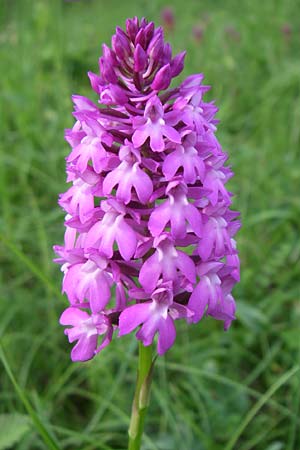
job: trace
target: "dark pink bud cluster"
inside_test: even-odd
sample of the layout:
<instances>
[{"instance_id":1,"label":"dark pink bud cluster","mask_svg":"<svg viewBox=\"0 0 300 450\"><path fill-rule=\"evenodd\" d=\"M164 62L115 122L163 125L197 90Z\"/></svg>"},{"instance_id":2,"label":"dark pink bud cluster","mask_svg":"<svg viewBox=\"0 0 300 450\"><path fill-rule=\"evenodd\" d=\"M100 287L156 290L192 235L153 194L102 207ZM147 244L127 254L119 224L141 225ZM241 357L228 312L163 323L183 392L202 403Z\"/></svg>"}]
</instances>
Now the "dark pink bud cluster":
<instances>
[{"instance_id":1,"label":"dark pink bud cluster","mask_svg":"<svg viewBox=\"0 0 300 450\"><path fill-rule=\"evenodd\" d=\"M73 149L67 158L67 180L72 186L60 196L59 203L66 213L65 246L54 246L64 274L63 289L71 303L61 316L60 323L67 326L66 333L70 342L78 341L72 351L72 359L84 361L91 358L110 342L115 331L121 336L138 328L136 338L149 346L158 334L158 353L162 354L173 345L175 338L175 320L183 318L188 322L197 322L206 314L223 321L226 330L235 316L235 303L231 293L232 288L239 279L239 263L234 236L240 225L237 213L230 210L231 195L224 186L233 173L225 164L227 157L215 136L217 120L213 118L217 110L213 102L205 102L203 97L210 87L203 85L203 75L191 75L177 87L170 89L170 83L183 69L185 52L173 56L170 45L164 42L162 29L143 19L127 19L125 32L118 27L112 39L112 48L103 45L103 54L99 61L99 74L88 73L92 87L99 97L99 106L83 96L73 96L75 124L72 129L66 131L66 139Z\"/></svg>"}]
</instances>

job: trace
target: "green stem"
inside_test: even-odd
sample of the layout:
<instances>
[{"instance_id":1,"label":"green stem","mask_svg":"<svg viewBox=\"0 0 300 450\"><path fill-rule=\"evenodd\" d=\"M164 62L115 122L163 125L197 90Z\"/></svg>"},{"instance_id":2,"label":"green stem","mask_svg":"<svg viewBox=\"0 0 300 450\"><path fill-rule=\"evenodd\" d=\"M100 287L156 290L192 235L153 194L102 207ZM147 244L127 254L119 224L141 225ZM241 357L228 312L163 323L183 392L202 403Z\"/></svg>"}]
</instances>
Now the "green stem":
<instances>
[{"instance_id":1,"label":"green stem","mask_svg":"<svg viewBox=\"0 0 300 450\"><path fill-rule=\"evenodd\" d=\"M141 443L144 427L144 423L149 401L150 392L152 376L152 372L154 361L152 361L152 345L146 347L139 341L139 356L136 388L132 407L132 411L129 429L128 431L129 439L128 450L140 450Z\"/></svg>"}]
</instances>

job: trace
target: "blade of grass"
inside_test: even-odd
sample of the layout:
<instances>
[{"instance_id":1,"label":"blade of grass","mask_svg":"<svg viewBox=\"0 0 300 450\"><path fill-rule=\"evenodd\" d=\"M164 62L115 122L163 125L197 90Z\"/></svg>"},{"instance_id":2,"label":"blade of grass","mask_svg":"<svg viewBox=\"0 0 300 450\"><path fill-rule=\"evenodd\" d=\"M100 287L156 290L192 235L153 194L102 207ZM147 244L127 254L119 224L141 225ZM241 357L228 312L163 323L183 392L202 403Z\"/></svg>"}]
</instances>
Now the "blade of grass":
<instances>
[{"instance_id":1,"label":"blade of grass","mask_svg":"<svg viewBox=\"0 0 300 450\"><path fill-rule=\"evenodd\" d=\"M229 378L207 371L193 367L183 366L179 364L175 363L166 363L166 367L173 370L180 372L202 376L222 384L233 387L237 389L243 390L253 397L261 400L263 396L261 393L238 382ZM300 419L287 408L273 400L268 398L266 402L286 416L294 418L297 423L300 423ZM160 363L158 360L158 366Z\"/></svg>"},{"instance_id":2,"label":"blade of grass","mask_svg":"<svg viewBox=\"0 0 300 450\"><path fill-rule=\"evenodd\" d=\"M53 284L45 274L41 271L39 269L13 242L7 240L4 236L0 236L0 240L1 240L4 246L5 246L27 267L47 288L50 291L58 297L61 297L61 292Z\"/></svg>"},{"instance_id":3,"label":"blade of grass","mask_svg":"<svg viewBox=\"0 0 300 450\"><path fill-rule=\"evenodd\" d=\"M280 419L275 421L271 426L265 426L262 431L254 436L251 436L248 442L247 442L238 450L252 450L256 448L257 448L258 444L262 443L263 441L267 442L268 437L272 434L273 435L273 439L275 439L275 434L277 430L277 433L279 428L280 430L280 425L283 420L282 416Z\"/></svg>"},{"instance_id":4,"label":"blade of grass","mask_svg":"<svg viewBox=\"0 0 300 450\"><path fill-rule=\"evenodd\" d=\"M265 370L281 349L281 342L276 342L270 349L266 354L266 356L257 364L252 372L248 375L244 381L244 384L247 386L251 385L258 378L260 374L264 372Z\"/></svg>"},{"instance_id":5,"label":"blade of grass","mask_svg":"<svg viewBox=\"0 0 300 450\"><path fill-rule=\"evenodd\" d=\"M99 395L99 394L84 390L85 389L75 388L77 389L72 389L72 393L83 396L83 397L91 399L95 401L95 403L105 403L107 409L113 412L117 416L121 423L128 426L130 421L130 416L112 402ZM143 436L148 446L151 450L158 450L158 449L149 434L145 433Z\"/></svg>"},{"instance_id":6,"label":"blade of grass","mask_svg":"<svg viewBox=\"0 0 300 450\"><path fill-rule=\"evenodd\" d=\"M118 391L123 382L129 367L130 361L130 356L132 356L136 348L136 344L133 340L128 350L127 357L121 365L115 380L114 384L111 389L108 395L106 403L100 403L98 408L95 413L86 427L85 432L88 433L92 432L98 424L105 413L108 404L110 404L113 400L114 396Z\"/></svg>"},{"instance_id":7,"label":"blade of grass","mask_svg":"<svg viewBox=\"0 0 300 450\"><path fill-rule=\"evenodd\" d=\"M25 393L19 385L13 373L3 350L1 343L0 344L0 358L7 374L14 387L17 394L31 418L34 425L37 431L40 435L44 442L50 450L61 450L58 444L41 421L32 406L27 397Z\"/></svg>"},{"instance_id":8,"label":"blade of grass","mask_svg":"<svg viewBox=\"0 0 300 450\"><path fill-rule=\"evenodd\" d=\"M291 422L289 433L289 438L287 450L292 450L296 449L295 443L297 434L297 422L296 418L299 416L300 402L300 378L299 376L297 382L296 387L296 391L294 397L293 407L295 412L295 418L292 419ZM299 348L298 355L298 360L300 364L300 346Z\"/></svg>"},{"instance_id":9,"label":"blade of grass","mask_svg":"<svg viewBox=\"0 0 300 450\"><path fill-rule=\"evenodd\" d=\"M300 370L300 367L297 365L281 376L266 392L254 405L249 411L244 419L231 438L228 442L224 450L233 450L239 438L242 434L248 425L255 416L264 405L265 405L275 392Z\"/></svg>"}]
</instances>

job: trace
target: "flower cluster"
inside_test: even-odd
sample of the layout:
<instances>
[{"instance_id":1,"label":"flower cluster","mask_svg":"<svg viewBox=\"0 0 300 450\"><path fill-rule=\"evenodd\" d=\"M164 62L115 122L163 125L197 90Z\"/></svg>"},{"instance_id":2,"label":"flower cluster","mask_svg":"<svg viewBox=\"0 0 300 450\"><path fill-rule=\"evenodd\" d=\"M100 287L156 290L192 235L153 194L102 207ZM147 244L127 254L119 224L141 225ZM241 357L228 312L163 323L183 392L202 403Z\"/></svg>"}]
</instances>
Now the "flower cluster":
<instances>
[{"instance_id":1,"label":"flower cluster","mask_svg":"<svg viewBox=\"0 0 300 450\"><path fill-rule=\"evenodd\" d=\"M118 27L112 39L112 49L103 44L103 55L99 60L100 74L88 73L92 88L98 96L101 107L83 96L73 95L75 125L66 131L66 139L73 149L67 159L67 180L72 186L59 197L59 204L66 212L65 246L54 246L64 274L63 289L71 303L59 319L70 342L77 342L72 351L72 361L89 360L110 342L115 331L120 337L137 329L136 337L146 346L151 344L157 334L157 349L160 356L173 345L175 338L175 320L184 319L189 323L196 323L206 314L224 322L224 329L228 328L235 317L235 303L231 293L232 288L239 279L239 262L233 237L240 226L237 213L230 210L231 194L224 186L233 173L225 164L227 158L215 136L217 120L213 118L217 110L213 102L204 102L203 97L210 87L203 85L203 74L189 76L178 87L170 88L171 80L183 70L185 51L173 57L170 45L164 42L162 29L143 19L132 18L126 21L126 32Z\"/></svg>"}]
</instances>

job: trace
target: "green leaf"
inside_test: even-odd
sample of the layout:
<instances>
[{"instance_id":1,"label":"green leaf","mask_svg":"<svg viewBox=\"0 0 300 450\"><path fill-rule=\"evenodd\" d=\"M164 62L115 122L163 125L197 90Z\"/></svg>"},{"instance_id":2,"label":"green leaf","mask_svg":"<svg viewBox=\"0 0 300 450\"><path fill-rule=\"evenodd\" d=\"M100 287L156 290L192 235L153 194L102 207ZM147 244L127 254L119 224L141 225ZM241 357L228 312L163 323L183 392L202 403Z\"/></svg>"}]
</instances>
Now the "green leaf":
<instances>
[{"instance_id":1,"label":"green leaf","mask_svg":"<svg viewBox=\"0 0 300 450\"><path fill-rule=\"evenodd\" d=\"M0 430L2 430L0 437L0 450L11 448L15 444L20 441L25 434L30 428L30 421L27 415L18 414L18 413L12 414L0 414Z\"/></svg>"}]
</instances>

